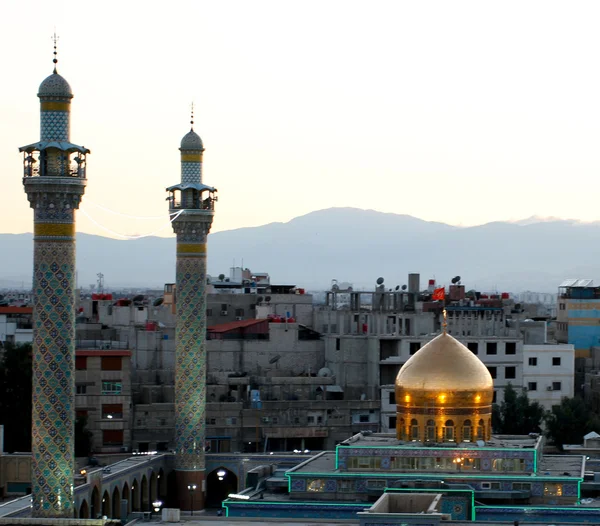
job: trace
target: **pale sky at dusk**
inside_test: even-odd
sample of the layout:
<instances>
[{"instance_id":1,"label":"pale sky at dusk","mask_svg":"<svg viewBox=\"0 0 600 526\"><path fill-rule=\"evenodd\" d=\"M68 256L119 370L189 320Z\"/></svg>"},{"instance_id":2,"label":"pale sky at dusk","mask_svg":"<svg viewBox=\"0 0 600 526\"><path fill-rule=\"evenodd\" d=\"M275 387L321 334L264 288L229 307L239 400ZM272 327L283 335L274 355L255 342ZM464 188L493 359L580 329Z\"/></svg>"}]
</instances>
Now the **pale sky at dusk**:
<instances>
[{"instance_id":1,"label":"pale sky at dusk","mask_svg":"<svg viewBox=\"0 0 600 526\"><path fill-rule=\"evenodd\" d=\"M31 232L33 218L22 185L22 159L17 147L39 140L38 85L52 70L52 34L55 28L60 37L58 70L73 88L71 141L92 149L88 161L88 187L81 208L106 227L125 234L145 234L164 226L167 219L166 187L179 181L179 140L189 130L189 103L196 102L196 130L205 142L204 182L220 190L213 232L289 219L321 208L349 206L410 215L430 220L467 225L538 215L600 220L597 201L600 190L600 2L363 1L317 0L147 2L3 1L0 22L3 63L0 111L1 232ZM130 220L98 209L96 203L125 214L163 217L152 220ZM107 235L80 212L78 231ZM160 234L172 235L168 226Z\"/></svg>"}]
</instances>

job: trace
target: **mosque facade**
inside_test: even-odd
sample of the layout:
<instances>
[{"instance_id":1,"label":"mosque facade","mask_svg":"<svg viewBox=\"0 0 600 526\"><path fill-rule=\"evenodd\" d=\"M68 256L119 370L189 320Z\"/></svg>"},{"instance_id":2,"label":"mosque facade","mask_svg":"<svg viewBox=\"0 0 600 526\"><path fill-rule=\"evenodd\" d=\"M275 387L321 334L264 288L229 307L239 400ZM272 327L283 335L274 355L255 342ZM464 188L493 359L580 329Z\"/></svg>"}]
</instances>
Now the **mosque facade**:
<instances>
[{"instance_id":1,"label":"mosque facade","mask_svg":"<svg viewBox=\"0 0 600 526\"><path fill-rule=\"evenodd\" d=\"M35 518L67 518L73 516L74 494L74 429L75 315L75 212L78 208L86 187L86 156L88 149L70 142L70 110L73 94L67 81L56 72L56 56L54 72L41 83L38 93L40 101L40 141L20 148L24 156L24 171L23 184L31 207L34 211L33 313L32 484L32 513Z\"/></svg>"}]
</instances>

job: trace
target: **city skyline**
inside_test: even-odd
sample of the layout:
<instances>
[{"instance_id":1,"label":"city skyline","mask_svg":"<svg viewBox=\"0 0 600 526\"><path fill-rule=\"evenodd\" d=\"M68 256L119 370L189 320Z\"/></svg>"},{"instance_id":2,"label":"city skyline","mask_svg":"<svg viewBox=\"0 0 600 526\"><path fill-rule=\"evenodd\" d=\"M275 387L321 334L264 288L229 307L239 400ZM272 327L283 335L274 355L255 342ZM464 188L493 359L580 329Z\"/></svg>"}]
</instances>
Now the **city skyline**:
<instances>
[{"instance_id":1,"label":"city skyline","mask_svg":"<svg viewBox=\"0 0 600 526\"><path fill-rule=\"evenodd\" d=\"M5 49L14 47L19 53L6 53L4 68L19 79L6 84L1 109L5 117L0 132L0 165L6 180L1 216L7 233L30 232L30 214L21 186L22 161L16 149L37 131L36 88L51 68L53 23L60 37L58 70L70 83L74 93L73 131L92 152L89 167L89 186L79 215L79 231L112 236L92 221L118 233L170 235L163 189L178 175L178 141L189 129L189 106L195 101L197 130L206 146L205 174L220 191L219 214L212 232L289 220L314 210L332 207L359 207L465 226L534 216L596 220L593 194L600 189L596 176L600 168L595 146L600 138L599 74L591 67L600 38L593 27L600 8L589 1L578 4L579 9L562 10L559 3L504 4L501 10L471 2L420 4L381 2L364 11L358 3L236 4L232 7L202 2L175 2L162 11L143 8L141 3L105 4L102 9L65 1L49 5L34 1L35 17L24 17L15 3L9 4L3 30ZM120 214L155 218L138 220L107 212L102 206ZM571 188L577 199L562 197Z\"/></svg>"}]
</instances>

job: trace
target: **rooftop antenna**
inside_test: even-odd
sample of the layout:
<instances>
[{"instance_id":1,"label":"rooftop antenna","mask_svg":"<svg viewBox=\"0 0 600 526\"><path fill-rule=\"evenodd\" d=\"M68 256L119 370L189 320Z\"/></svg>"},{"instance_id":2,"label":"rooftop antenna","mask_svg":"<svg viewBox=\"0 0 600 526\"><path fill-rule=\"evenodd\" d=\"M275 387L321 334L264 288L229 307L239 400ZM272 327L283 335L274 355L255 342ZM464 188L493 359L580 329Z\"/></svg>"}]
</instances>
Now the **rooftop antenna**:
<instances>
[{"instance_id":1,"label":"rooftop antenna","mask_svg":"<svg viewBox=\"0 0 600 526\"><path fill-rule=\"evenodd\" d=\"M104 274L100 272L100 273L97 274L98 279L97 281L98 285L98 289L100 293L103 293L104 281Z\"/></svg>"},{"instance_id":2,"label":"rooftop antenna","mask_svg":"<svg viewBox=\"0 0 600 526\"><path fill-rule=\"evenodd\" d=\"M59 38L56 33L56 29L53 35L51 38L53 39L54 47L53 55L54 55L53 61L54 65L53 73L57 75L57 67L56 65L58 61L57 58L57 42Z\"/></svg>"}]
</instances>

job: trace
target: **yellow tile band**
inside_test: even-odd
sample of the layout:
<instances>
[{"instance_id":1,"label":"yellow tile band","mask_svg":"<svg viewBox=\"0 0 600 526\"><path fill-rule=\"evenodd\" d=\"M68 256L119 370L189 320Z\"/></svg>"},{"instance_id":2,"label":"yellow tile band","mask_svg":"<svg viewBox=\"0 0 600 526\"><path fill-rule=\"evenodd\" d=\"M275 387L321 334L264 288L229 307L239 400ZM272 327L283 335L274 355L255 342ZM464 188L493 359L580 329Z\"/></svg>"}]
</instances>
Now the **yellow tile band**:
<instances>
[{"instance_id":1,"label":"yellow tile band","mask_svg":"<svg viewBox=\"0 0 600 526\"><path fill-rule=\"evenodd\" d=\"M50 236L71 237L75 237L75 224L73 223L62 224L50 223L35 223L34 226L34 236Z\"/></svg>"},{"instance_id":2,"label":"yellow tile band","mask_svg":"<svg viewBox=\"0 0 600 526\"><path fill-rule=\"evenodd\" d=\"M184 162L202 162L202 153L182 153L181 156L181 161Z\"/></svg>"},{"instance_id":3,"label":"yellow tile band","mask_svg":"<svg viewBox=\"0 0 600 526\"><path fill-rule=\"evenodd\" d=\"M181 243L177 245L177 254L183 253L190 254L206 254L206 244L199 244Z\"/></svg>"},{"instance_id":4,"label":"yellow tile band","mask_svg":"<svg viewBox=\"0 0 600 526\"><path fill-rule=\"evenodd\" d=\"M41 104L41 111L70 111L70 103L68 102L44 101Z\"/></svg>"}]
</instances>

